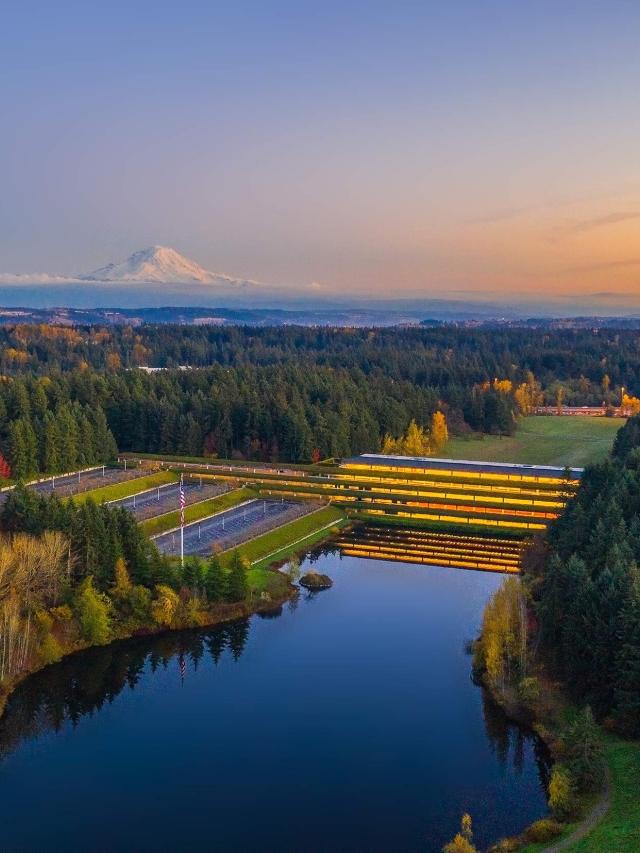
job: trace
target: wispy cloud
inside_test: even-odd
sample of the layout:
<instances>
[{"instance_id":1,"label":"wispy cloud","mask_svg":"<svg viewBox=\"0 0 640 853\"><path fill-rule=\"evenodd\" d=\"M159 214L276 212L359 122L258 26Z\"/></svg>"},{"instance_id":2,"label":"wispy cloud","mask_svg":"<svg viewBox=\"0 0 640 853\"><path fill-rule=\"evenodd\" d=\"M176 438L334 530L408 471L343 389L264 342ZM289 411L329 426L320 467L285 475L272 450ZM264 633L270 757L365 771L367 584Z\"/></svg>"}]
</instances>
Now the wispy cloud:
<instances>
[{"instance_id":1,"label":"wispy cloud","mask_svg":"<svg viewBox=\"0 0 640 853\"><path fill-rule=\"evenodd\" d=\"M611 213L587 219L579 220L568 225L564 230L566 234L578 234L632 220L640 219L640 211L616 211Z\"/></svg>"},{"instance_id":2,"label":"wispy cloud","mask_svg":"<svg viewBox=\"0 0 640 853\"><path fill-rule=\"evenodd\" d=\"M591 263L568 268L563 271L567 273L579 273L629 268L636 267L640 267L640 258L632 258L630 259L623 259Z\"/></svg>"},{"instance_id":3,"label":"wispy cloud","mask_svg":"<svg viewBox=\"0 0 640 853\"><path fill-rule=\"evenodd\" d=\"M516 219L538 208L532 205L522 207L506 208L492 212L482 216L468 220L466 224L474 225L489 224Z\"/></svg>"}]
</instances>

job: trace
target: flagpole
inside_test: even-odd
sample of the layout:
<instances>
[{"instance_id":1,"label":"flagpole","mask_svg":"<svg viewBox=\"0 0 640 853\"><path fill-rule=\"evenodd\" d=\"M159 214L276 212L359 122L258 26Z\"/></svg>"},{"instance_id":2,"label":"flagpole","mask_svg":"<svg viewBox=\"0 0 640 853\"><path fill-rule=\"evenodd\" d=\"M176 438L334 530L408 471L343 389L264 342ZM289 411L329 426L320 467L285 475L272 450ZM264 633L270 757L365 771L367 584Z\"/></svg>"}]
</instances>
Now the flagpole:
<instances>
[{"instance_id":1,"label":"flagpole","mask_svg":"<svg viewBox=\"0 0 640 853\"><path fill-rule=\"evenodd\" d=\"M183 474L181 474L180 481L180 496L181 512L180 541L181 563L181 568L184 568L184 499L183 478Z\"/></svg>"}]
</instances>

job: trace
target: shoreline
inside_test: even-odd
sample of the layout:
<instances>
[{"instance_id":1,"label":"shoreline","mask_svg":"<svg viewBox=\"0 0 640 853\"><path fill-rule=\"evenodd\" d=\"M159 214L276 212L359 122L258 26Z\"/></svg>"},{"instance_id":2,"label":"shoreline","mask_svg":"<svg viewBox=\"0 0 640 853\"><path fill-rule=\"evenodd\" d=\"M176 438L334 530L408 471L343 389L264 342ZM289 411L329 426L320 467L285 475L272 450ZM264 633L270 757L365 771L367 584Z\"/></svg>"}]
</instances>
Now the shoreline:
<instances>
[{"instance_id":1,"label":"shoreline","mask_svg":"<svg viewBox=\"0 0 640 853\"><path fill-rule=\"evenodd\" d=\"M10 682L0 688L0 722L1 724L8 703L15 690L32 676L73 656L95 648L106 647L138 638L157 636L162 634L205 629L250 617L259 613L277 609L293 598L297 590L285 574L274 568L287 585L286 594L267 600L257 598L255 602L249 601L220 605L215 612L204 613L205 620L199 624L185 625L169 628L165 626L150 625L140 626L133 630L115 634L107 643L101 644L86 642L75 643L73 647L65 651L57 661L23 671Z\"/></svg>"},{"instance_id":2,"label":"shoreline","mask_svg":"<svg viewBox=\"0 0 640 853\"><path fill-rule=\"evenodd\" d=\"M252 593L252 597L242 602L218 604L215 610L201 611L203 621L199 623L172 627L149 624L138 626L132 630L117 631L105 644L77 641L55 661L25 670L6 683L0 685L0 724L9 700L15 690L31 676L73 655L101 646L106 647L117 642L131 640L137 637L154 636L169 632L188 631L209 628L278 608L293 598L297 590L287 575L279 570L290 556L300 554L331 539L333 527L341 527L348 523L346 519L336 520L293 541L285 544L268 554L250 563L249 570L257 568L273 572L283 581L286 591L281 594L263 600L257 592ZM287 526L286 524L281 527L249 540L238 547L241 553L244 546L264 536L269 536ZM301 519L297 519L287 524L294 524ZM270 561L264 566L264 560Z\"/></svg>"},{"instance_id":3,"label":"shoreline","mask_svg":"<svg viewBox=\"0 0 640 853\"><path fill-rule=\"evenodd\" d=\"M578 802L576 817L570 821L558 821L563 830L557 837L546 842L535 842L527 833L536 822L526 825L518 835L502 837L489 847L487 853L500 853L504 850L543 853L560 853L587 836L606 815L610 807L611 793L610 771L607 764L602 789L583 795ZM479 685L485 690L493 703L503 711L508 720L532 731L540 740L548 751L552 761L551 767L561 759L559 741L560 735L558 731L559 722L549 710L549 698L554 693L564 702L563 707L567 707L566 698L558 688L543 679L542 683L547 684L547 691L541 691L540 702L527 704L513 696L503 695L491 685L484 672L475 672L474 677ZM537 820L554 819L550 812Z\"/></svg>"}]
</instances>

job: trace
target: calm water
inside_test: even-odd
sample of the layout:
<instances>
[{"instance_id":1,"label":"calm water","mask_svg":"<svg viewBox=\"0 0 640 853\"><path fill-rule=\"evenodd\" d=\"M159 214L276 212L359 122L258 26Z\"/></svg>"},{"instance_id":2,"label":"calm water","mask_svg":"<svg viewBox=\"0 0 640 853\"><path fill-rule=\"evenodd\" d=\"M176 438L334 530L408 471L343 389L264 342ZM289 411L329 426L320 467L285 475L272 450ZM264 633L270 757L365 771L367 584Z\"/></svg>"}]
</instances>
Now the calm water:
<instances>
[{"instance_id":1,"label":"calm water","mask_svg":"<svg viewBox=\"0 0 640 853\"><path fill-rule=\"evenodd\" d=\"M129 642L79 655L33 677L15 694L0 729L0 844L2 850L119 851L437 851L454 833L465 809L474 817L477 843L485 846L503 832L514 832L545 812L544 763L533 738L507 723L470 680L470 660L463 648L477 628L484 603L502 579L498 576L461 570L418 567L323 554L315 566L334 577L334 589L310 597L305 594L273 618L258 618L222 629Z\"/></svg>"}]
</instances>

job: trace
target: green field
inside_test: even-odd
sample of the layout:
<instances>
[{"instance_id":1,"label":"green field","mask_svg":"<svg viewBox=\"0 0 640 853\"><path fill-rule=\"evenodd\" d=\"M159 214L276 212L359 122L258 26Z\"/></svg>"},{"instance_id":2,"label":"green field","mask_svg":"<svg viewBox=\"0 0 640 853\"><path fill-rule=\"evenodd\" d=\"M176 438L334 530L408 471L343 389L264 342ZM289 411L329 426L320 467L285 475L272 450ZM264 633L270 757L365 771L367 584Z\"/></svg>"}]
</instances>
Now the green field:
<instances>
[{"instance_id":1,"label":"green field","mask_svg":"<svg viewBox=\"0 0 640 853\"><path fill-rule=\"evenodd\" d=\"M90 498L98 503L125 498L151 488L177 481L178 475L171 471L161 471L156 473L103 487L82 493L73 497L74 502L81 503Z\"/></svg>"},{"instance_id":2,"label":"green field","mask_svg":"<svg viewBox=\"0 0 640 853\"><path fill-rule=\"evenodd\" d=\"M605 741L605 752L611 780L611 800L610 807L604 817L585 837L566 848L566 853L629 853L640 850L640 798L638 794L638 781L640 777L640 743L608 735ZM521 853L541 853L551 845L547 844L530 844L521 849ZM576 829L576 825L571 825L561 837L569 836Z\"/></svg>"},{"instance_id":3,"label":"green field","mask_svg":"<svg viewBox=\"0 0 640 853\"><path fill-rule=\"evenodd\" d=\"M516 463L581 466L602 461L610 450L616 433L626 421L616 418L575 416L532 416L521 420L514 435L505 437L491 436L464 438L456 437L450 439L441 455L446 458Z\"/></svg>"},{"instance_id":4,"label":"green field","mask_svg":"<svg viewBox=\"0 0 640 853\"><path fill-rule=\"evenodd\" d=\"M256 497L256 493L252 490L247 488L240 488L186 507L185 512L185 523L190 523L210 516L214 514L230 508L238 504ZM180 510L175 510L141 522L140 527L150 537L175 528L180 524Z\"/></svg>"}]
</instances>

